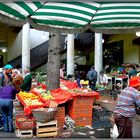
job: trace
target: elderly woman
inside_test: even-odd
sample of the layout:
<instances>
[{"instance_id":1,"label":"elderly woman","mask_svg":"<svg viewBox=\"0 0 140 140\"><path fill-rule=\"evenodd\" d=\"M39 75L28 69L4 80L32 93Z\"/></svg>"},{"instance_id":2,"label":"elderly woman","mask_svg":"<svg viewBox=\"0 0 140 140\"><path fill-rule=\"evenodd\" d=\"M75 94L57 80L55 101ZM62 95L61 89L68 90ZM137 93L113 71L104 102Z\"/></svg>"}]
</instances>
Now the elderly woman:
<instances>
[{"instance_id":1,"label":"elderly woman","mask_svg":"<svg viewBox=\"0 0 140 140\"><path fill-rule=\"evenodd\" d=\"M3 128L5 132L13 132L14 128L13 130L13 101L15 98L15 96L17 92L15 88L13 86L7 85L8 86L0 87L0 107L3 120L4 125Z\"/></svg>"},{"instance_id":2,"label":"elderly woman","mask_svg":"<svg viewBox=\"0 0 140 140\"><path fill-rule=\"evenodd\" d=\"M20 91L20 87L23 82L23 78L19 70L17 69L13 69L12 72L12 83L14 87L15 87L17 91Z\"/></svg>"}]
</instances>

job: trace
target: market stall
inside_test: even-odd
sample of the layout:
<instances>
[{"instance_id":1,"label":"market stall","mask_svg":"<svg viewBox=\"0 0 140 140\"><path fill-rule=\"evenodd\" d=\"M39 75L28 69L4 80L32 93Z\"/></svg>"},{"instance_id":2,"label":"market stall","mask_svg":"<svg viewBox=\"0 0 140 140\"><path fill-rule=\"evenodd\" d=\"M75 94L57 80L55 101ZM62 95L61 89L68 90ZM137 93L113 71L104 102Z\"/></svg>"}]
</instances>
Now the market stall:
<instances>
[{"instance_id":1,"label":"market stall","mask_svg":"<svg viewBox=\"0 0 140 140\"><path fill-rule=\"evenodd\" d=\"M92 125L92 110L94 98L98 99L99 98L99 94L98 92L94 92L88 89L77 88L77 84L74 82L67 81L63 81L63 86L57 89L49 91L46 90L46 86L42 84L39 84L39 86L37 86L31 89L30 93L25 92L21 92L17 94L17 97L18 99L21 103L23 107L23 114L26 116L30 116L35 117L33 111L36 109L40 109L44 108L49 107L50 101L54 101L59 104L58 105L57 112L56 112L54 120L56 120L54 124L54 125L58 127L58 129L62 129L65 122L66 111L65 111L67 106L65 106L65 103L69 104L68 105L68 109L67 107L69 117L71 117L75 123L73 124L76 126L81 126ZM38 131L42 131L39 129L37 128L42 126L42 124L38 123L38 120L36 120L36 130ZM38 133L37 131L37 136L44 137L48 135L46 131L44 129L45 133L43 136ZM55 134L56 136L56 130L52 135ZM20 132L19 130L23 130L20 128L18 128L18 130ZM57 125L56 123L57 120ZM47 123L46 126L47 128Z\"/></svg>"}]
</instances>

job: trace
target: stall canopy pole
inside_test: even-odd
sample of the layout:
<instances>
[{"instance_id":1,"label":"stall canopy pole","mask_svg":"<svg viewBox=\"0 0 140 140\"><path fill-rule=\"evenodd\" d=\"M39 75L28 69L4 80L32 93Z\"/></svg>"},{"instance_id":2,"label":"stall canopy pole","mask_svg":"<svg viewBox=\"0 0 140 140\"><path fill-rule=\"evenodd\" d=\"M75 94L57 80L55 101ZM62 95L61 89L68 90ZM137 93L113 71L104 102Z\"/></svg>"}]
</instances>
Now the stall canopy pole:
<instances>
[{"instance_id":1,"label":"stall canopy pole","mask_svg":"<svg viewBox=\"0 0 140 140\"><path fill-rule=\"evenodd\" d=\"M23 25L22 32L22 73L24 76L24 72L25 68L30 68L30 27L29 23L27 23Z\"/></svg>"},{"instance_id":2,"label":"stall canopy pole","mask_svg":"<svg viewBox=\"0 0 140 140\"><path fill-rule=\"evenodd\" d=\"M95 33L95 52L94 50L95 53L94 58L95 56L94 61L95 69L98 73L99 76L99 72L102 70L103 70L103 55L102 50L103 52L102 45L102 33Z\"/></svg>"},{"instance_id":3,"label":"stall canopy pole","mask_svg":"<svg viewBox=\"0 0 140 140\"><path fill-rule=\"evenodd\" d=\"M67 37L67 75L73 75L74 73L74 34L68 34Z\"/></svg>"}]
</instances>

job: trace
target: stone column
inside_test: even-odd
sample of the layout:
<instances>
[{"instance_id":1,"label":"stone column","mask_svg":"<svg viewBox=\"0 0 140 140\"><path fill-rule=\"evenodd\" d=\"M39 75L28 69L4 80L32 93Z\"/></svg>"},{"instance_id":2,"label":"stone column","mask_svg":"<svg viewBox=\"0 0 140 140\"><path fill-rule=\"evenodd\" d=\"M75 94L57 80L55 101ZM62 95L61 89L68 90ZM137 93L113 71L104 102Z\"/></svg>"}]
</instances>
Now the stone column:
<instances>
[{"instance_id":1,"label":"stone column","mask_svg":"<svg viewBox=\"0 0 140 140\"><path fill-rule=\"evenodd\" d=\"M99 73L102 69L103 71L103 55L102 40L102 33L95 33L95 51L94 52L95 54L94 57L95 55L94 62L95 69L98 73L99 76Z\"/></svg>"},{"instance_id":2,"label":"stone column","mask_svg":"<svg viewBox=\"0 0 140 140\"><path fill-rule=\"evenodd\" d=\"M67 37L67 75L73 75L74 73L74 34L68 34Z\"/></svg>"},{"instance_id":3,"label":"stone column","mask_svg":"<svg viewBox=\"0 0 140 140\"><path fill-rule=\"evenodd\" d=\"M27 23L23 25L22 30L22 73L24 76L24 69L27 67L31 68L30 67L30 27L29 23Z\"/></svg>"}]
</instances>

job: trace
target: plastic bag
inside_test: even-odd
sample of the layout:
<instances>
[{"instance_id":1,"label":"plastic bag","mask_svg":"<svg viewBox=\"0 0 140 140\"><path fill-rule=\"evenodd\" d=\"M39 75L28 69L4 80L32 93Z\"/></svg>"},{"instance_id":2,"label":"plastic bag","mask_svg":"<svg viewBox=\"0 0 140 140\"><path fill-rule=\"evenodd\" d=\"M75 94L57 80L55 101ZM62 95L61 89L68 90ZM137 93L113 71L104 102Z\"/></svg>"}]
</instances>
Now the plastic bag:
<instances>
[{"instance_id":1,"label":"plastic bag","mask_svg":"<svg viewBox=\"0 0 140 140\"><path fill-rule=\"evenodd\" d=\"M118 129L116 123L115 125L114 123L113 128L110 129L110 137L113 138L117 138L119 136Z\"/></svg>"}]
</instances>

